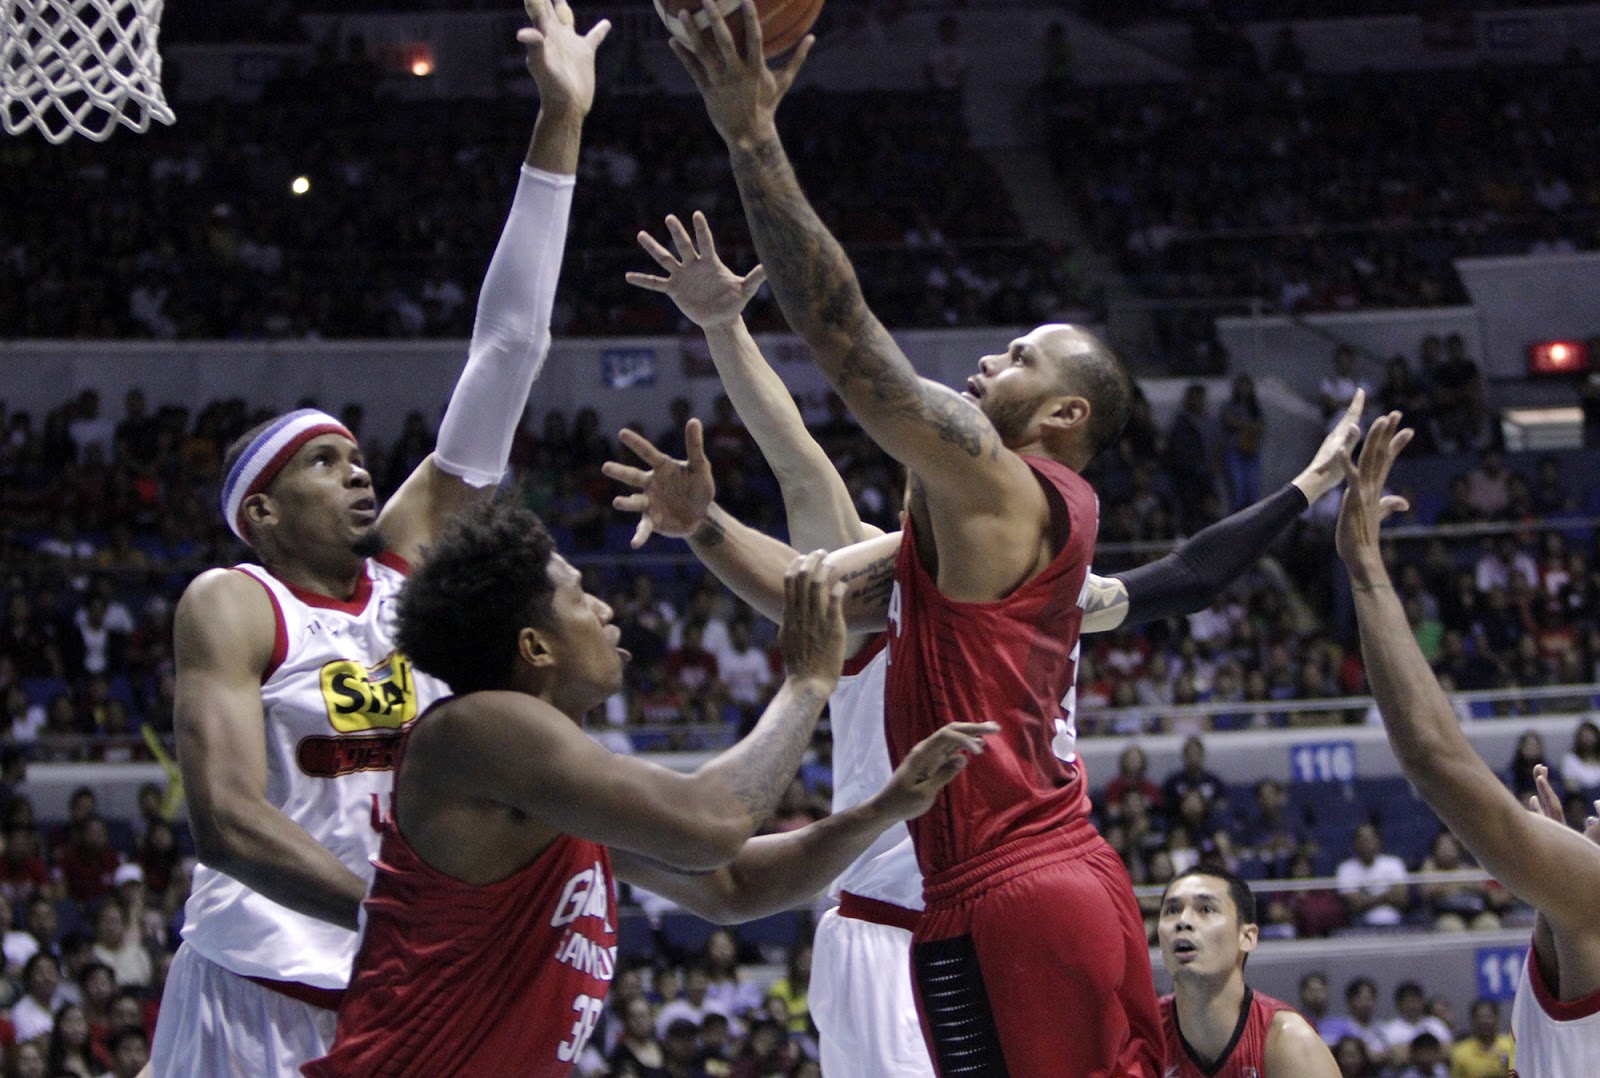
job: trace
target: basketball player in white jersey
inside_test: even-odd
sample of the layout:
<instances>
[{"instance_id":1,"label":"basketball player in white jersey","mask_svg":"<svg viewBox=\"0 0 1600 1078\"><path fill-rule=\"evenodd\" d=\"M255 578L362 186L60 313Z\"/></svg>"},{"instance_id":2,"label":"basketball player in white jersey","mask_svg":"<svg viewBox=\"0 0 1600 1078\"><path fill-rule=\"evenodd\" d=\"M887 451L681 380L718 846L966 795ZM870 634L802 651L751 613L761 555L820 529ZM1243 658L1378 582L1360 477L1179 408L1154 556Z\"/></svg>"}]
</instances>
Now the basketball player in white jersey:
<instances>
[{"instance_id":1,"label":"basketball player in white jersey","mask_svg":"<svg viewBox=\"0 0 1600 1078\"><path fill-rule=\"evenodd\" d=\"M816 930L809 1000L820 1035L823 1071L831 1078L934 1075L916 1010L910 964L911 933L923 907L922 876L904 824L891 827L833 884L839 906L825 913ZM765 278L760 265L741 278L720 262L706 218L694 214L694 238L674 216L665 222L677 255L643 232L638 239L668 276L629 273L630 284L665 293L703 330L725 391L780 482L793 548L838 550L882 535L860 519L842 478L807 430L788 390L763 357L740 315ZM1108 631L1124 624L1192 613L1208 604L1216 592L1255 561L1293 518L1342 479L1339 452L1355 443L1363 401L1358 398L1303 473L1280 493L1195 537L1180 552L1119 577L1089 576L1083 631ZM882 787L892 772L884 729L886 651L882 635L852 637L851 657L828 704L834 743L834 812L856 804ZM771 563L780 574L752 587L750 577L726 581L770 617L781 597L781 559ZM655 514L669 507L646 494L619 497L618 508L644 512L635 546L662 523ZM626 482L642 479L640 472L607 464L607 473ZM690 544L715 571L720 563L713 551L694 539ZM688 436L694 461L699 442L697 426ZM678 520L668 530L693 530L688 520Z\"/></svg>"},{"instance_id":2,"label":"basketball player in white jersey","mask_svg":"<svg viewBox=\"0 0 1600 1078\"><path fill-rule=\"evenodd\" d=\"M1338 523L1337 542L1353 588L1367 677L1394 752L1407 778L1458 839L1505 888L1537 909L1539 921L1514 1004L1512 1030L1516 1043L1516 1072L1526 1077L1600 1075L1600 846L1561 823L1558 805L1553 819L1525 809L1474 750L1414 638L1382 557L1379 525L1386 516L1405 507L1403 499L1383 493L1391 465L1413 432L1401 428L1400 413L1391 413L1373 422L1357 465L1345 460L1349 481Z\"/></svg>"},{"instance_id":3,"label":"basketball player in white jersey","mask_svg":"<svg viewBox=\"0 0 1600 1078\"><path fill-rule=\"evenodd\" d=\"M430 454L380 512L356 439L334 419L313 409L290 413L246 434L229 451L222 497L226 522L254 551L261 565L207 571L190 584L175 613L176 734L200 861L185 916L184 938L167 983L152 1052L153 1076L292 1076L331 1045L339 993L347 985L378 835L372 821L372 796L392 787L393 754L400 730L444 690L412 670L393 645L393 601L408 565L419 561L444 521L489 498L503 473L529 388L548 350L550 314L564 245L583 123L594 98L594 53L610 27L604 21L580 36L565 0L524 0L532 25L518 32L540 94L540 108L510 214L483 284L470 352Z\"/></svg>"}]
</instances>

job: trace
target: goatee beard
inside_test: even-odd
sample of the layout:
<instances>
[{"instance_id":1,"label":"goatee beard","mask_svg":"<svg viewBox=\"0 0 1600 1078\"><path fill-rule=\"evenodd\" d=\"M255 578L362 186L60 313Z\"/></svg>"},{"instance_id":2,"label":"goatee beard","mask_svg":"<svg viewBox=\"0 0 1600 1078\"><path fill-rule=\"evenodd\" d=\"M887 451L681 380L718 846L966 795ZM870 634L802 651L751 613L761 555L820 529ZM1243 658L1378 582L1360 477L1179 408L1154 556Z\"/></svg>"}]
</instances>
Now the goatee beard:
<instances>
[{"instance_id":1,"label":"goatee beard","mask_svg":"<svg viewBox=\"0 0 1600 1078\"><path fill-rule=\"evenodd\" d=\"M380 532L375 528L356 539L352 546L353 552L364 558L373 558L384 552L385 546L383 538Z\"/></svg>"}]
</instances>

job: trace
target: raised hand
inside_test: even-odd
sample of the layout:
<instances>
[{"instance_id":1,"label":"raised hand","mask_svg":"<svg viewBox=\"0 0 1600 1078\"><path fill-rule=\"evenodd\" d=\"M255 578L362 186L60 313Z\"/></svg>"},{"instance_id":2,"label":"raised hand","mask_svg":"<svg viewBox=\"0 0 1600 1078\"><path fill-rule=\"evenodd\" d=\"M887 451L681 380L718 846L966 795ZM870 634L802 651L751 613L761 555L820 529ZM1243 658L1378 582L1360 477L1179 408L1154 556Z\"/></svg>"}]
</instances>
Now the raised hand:
<instances>
[{"instance_id":1,"label":"raised hand","mask_svg":"<svg viewBox=\"0 0 1600 1078\"><path fill-rule=\"evenodd\" d=\"M705 214L696 210L692 218L696 236L691 237L675 214L667 216L665 223L677 252L676 256L647 232L638 232L638 242L667 273L664 277L635 272L625 273L628 284L668 295L687 318L704 329L734 321L765 280L765 271L759 264L742 277L730 270L720 259Z\"/></svg>"},{"instance_id":2,"label":"raised hand","mask_svg":"<svg viewBox=\"0 0 1600 1078\"><path fill-rule=\"evenodd\" d=\"M620 440L646 464L643 469L616 462L605 462L601 470L608 477L636 488L637 493L617 496L612 505L619 511L640 513L640 520L630 545L637 550L653 532L670 537L687 537L704 521L715 494L715 485L709 463L704 453L702 425L698 419L690 419L685 428L687 460L677 461L661 451L640 434L626 428L619 433Z\"/></svg>"},{"instance_id":3,"label":"raised hand","mask_svg":"<svg viewBox=\"0 0 1600 1078\"><path fill-rule=\"evenodd\" d=\"M1365 389L1358 389L1348 405L1345 413L1327 435L1310 462L1295 481L1307 495L1309 501L1313 503L1344 480L1343 456L1353 451L1361 437L1361 421L1365 404Z\"/></svg>"},{"instance_id":4,"label":"raised hand","mask_svg":"<svg viewBox=\"0 0 1600 1078\"><path fill-rule=\"evenodd\" d=\"M1372 572L1383 573L1379 535L1381 522L1392 513L1405 511L1410 505L1403 497L1383 493L1394 460L1413 435L1412 429L1400 427L1400 412L1392 412L1374 421L1367 433L1358 465L1352 460L1349 448L1338 451L1347 483L1336 528L1336 547L1356 583L1368 582L1357 578Z\"/></svg>"},{"instance_id":5,"label":"raised hand","mask_svg":"<svg viewBox=\"0 0 1600 1078\"><path fill-rule=\"evenodd\" d=\"M525 10L532 25L518 31L517 40L527 48L527 67L539 87L541 106L556 112L566 108L586 115L592 105L595 91L595 52L610 30L610 21L602 19L585 34L579 35L574 28L574 16L567 0L524 0Z\"/></svg>"},{"instance_id":6,"label":"raised hand","mask_svg":"<svg viewBox=\"0 0 1600 1078\"><path fill-rule=\"evenodd\" d=\"M778 647L788 678L814 677L836 681L842 670L847 632L843 612L844 585L836 581L835 574L824 562L825 551L818 551L797 557L787 571L784 583L784 608L778 638Z\"/></svg>"},{"instance_id":7,"label":"raised hand","mask_svg":"<svg viewBox=\"0 0 1600 1078\"><path fill-rule=\"evenodd\" d=\"M714 0L702 0L704 17L709 20L710 41L687 10L678 14L669 44L701 92L714 126L729 145L752 134L771 134L776 109L802 67L814 43L814 37L807 34L788 61L776 72L766 66L760 22L753 0L743 0L738 18L744 19L743 52L736 47L726 21Z\"/></svg>"},{"instance_id":8,"label":"raised hand","mask_svg":"<svg viewBox=\"0 0 1600 1078\"><path fill-rule=\"evenodd\" d=\"M876 806L896 820L908 820L921 815L931 807L939 792L953 780L968 764L970 757L981 754L986 749L982 737L999 732L999 724L992 722L976 723L960 722L946 725L919 743L908 753L885 786L872 798Z\"/></svg>"}]
</instances>

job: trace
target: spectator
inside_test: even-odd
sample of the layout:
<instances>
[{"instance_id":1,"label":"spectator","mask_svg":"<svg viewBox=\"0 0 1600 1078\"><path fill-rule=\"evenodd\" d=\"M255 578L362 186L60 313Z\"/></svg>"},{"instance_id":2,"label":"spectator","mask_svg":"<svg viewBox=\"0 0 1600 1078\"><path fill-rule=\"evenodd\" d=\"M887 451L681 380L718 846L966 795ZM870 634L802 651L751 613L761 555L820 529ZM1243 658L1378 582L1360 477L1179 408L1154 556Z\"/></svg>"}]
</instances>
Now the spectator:
<instances>
[{"instance_id":1,"label":"spectator","mask_svg":"<svg viewBox=\"0 0 1600 1078\"><path fill-rule=\"evenodd\" d=\"M1359 1036L1348 1035L1341 1038L1332 1048L1342 1078L1379 1078L1380 1073L1374 1062L1371 1051Z\"/></svg>"},{"instance_id":2,"label":"spectator","mask_svg":"<svg viewBox=\"0 0 1600 1078\"><path fill-rule=\"evenodd\" d=\"M1291 860L1304 842L1303 828L1293 822L1289 816L1287 796L1283 784L1269 777L1256 784L1254 810L1242 819L1239 828L1240 846L1252 853L1269 877L1278 878L1286 875Z\"/></svg>"},{"instance_id":3,"label":"spectator","mask_svg":"<svg viewBox=\"0 0 1600 1078\"><path fill-rule=\"evenodd\" d=\"M1160 791L1147 775L1148 759L1143 749L1137 743L1130 743L1119 755L1118 774L1108 783L1102 796L1102 802L1112 813L1120 813L1127 793L1136 789L1142 793L1146 805L1159 809L1162 803Z\"/></svg>"},{"instance_id":4,"label":"spectator","mask_svg":"<svg viewBox=\"0 0 1600 1078\"><path fill-rule=\"evenodd\" d=\"M633 1066L641 1076L661 1072L665 1063L665 1055L663 1047L655 1032L650 1005L641 995L628 999L621 1012L622 1020L622 1033L607 1059L613 1069L624 1064Z\"/></svg>"},{"instance_id":5,"label":"spectator","mask_svg":"<svg viewBox=\"0 0 1600 1078\"><path fill-rule=\"evenodd\" d=\"M1198 735L1192 735L1184 741L1181 752L1181 767L1166 778L1162 784L1161 801L1169 813L1175 813L1187 792L1197 789L1203 797L1208 811L1221 811L1226 786L1222 779L1205 768L1206 751L1204 743Z\"/></svg>"},{"instance_id":6,"label":"spectator","mask_svg":"<svg viewBox=\"0 0 1600 1078\"><path fill-rule=\"evenodd\" d=\"M1294 919L1294 932L1302 939L1318 936L1325 936L1349 923L1344 902L1334 888L1316 888L1309 891L1290 891L1290 912ZM1290 861L1290 880L1308 880L1317 874L1307 849L1302 848Z\"/></svg>"},{"instance_id":7,"label":"spectator","mask_svg":"<svg viewBox=\"0 0 1600 1078\"><path fill-rule=\"evenodd\" d=\"M707 937L704 950L704 960L709 979L706 1000L711 1010L724 1014L736 1021L744 1015L759 1008L763 998L761 986L753 981L741 978L738 962L738 944L733 932L726 928L715 928Z\"/></svg>"},{"instance_id":8,"label":"spectator","mask_svg":"<svg viewBox=\"0 0 1600 1078\"><path fill-rule=\"evenodd\" d=\"M111 1068L100 1078L138 1078L149 1061L149 1039L145 1031L137 1026L125 1026L115 1030L111 1035L108 1044L111 1060Z\"/></svg>"},{"instance_id":9,"label":"spectator","mask_svg":"<svg viewBox=\"0 0 1600 1078\"><path fill-rule=\"evenodd\" d=\"M1409 1047L1409 1062L1399 1073L1398 1078L1451 1078L1446 1059L1446 1043L1441 1042L1440 1038L1429 1032L1421 1032L1413 1039Z\"/></svg>"},{"instance_id":10,"label":"spectator","mask_svg":"<svg viewBox=\"0 0 1600 1078\"><path fill-rule=\"evenodd\" d=\"M1374 395L1371 385L1357 376L1356 371L1357 353L1349 344L1340 344L1336 348L1332 361L1332 371L1322 379L1319 385L1319 395L1325 427L1330 429L1338 421L1358 391L1364 391L1370 402Z\"/></svg>"},{"instance_id":11,"label":"spectator","mask_svg":"<svg viewBox=\"0 0 1600 1078\"><path fill-rule=\"evenodd\" d=\"M10 1016L19 1043L48 1037L54 1027L56 1010L67 1001L61 989L61 967L58 959L51 953L39 951L24 966L22 976L23 996L11 1007Z\"/></svg>"},{"instance_id":12,"label":"spectator","mask_svg":"<svg viewBox=\"0 0 1600 1078\"><path fill-rule=\"evenodd\" d=\"M102 902L95 914L94 957L111 968L118 984L137 987L148 985L153 975L151 959L143 943L141 925L128 917L128 911L115 899ZM126 870L138 871L137 865L123 865L117 871L120 877Z\"/></svg>"},{"instance_id":13,"label":"spectator","mask_svg":"<svg viewBox=\"0 0 1600 1078\"><path fill-rule=\"evenodd\" d=\"M100 1073L90 1050L88 1024L81 1007L68 1002L57 1009L50 1035L47 1056L49 1073L55 1078L71 1075L75 1078L95 1078Z\"/></svg>"},{"instance_id":14,"label":"spectator","mask_svg":"<svg viewBox=\"0 0 1600 1078\"><path fill-rule=\"evenodd\" d=\"M111 1010L117 991L116 979L111 969L102 962L92 960L80 970L77 982L79 990L79 1002L88 1025L92 1053L97 1060L110 1060L107 1048L107 1036L114 1027Z\"/></svg>"},{"instance_id":15,"label":"spectator","mask_svg":"<svg viewBox=\"0 0 1600 1078\"><path fill-rule=\"evenodd\" d=\"M105 820L96 814L85 818L73 828L73 835L59 853L57 865L67 896L85 906L109 897L114 887L114 875L121 861L119 854L109 846L109 834Z\"/></svg>"},{"instance_id":16,"label":"spectator","mask_svg":"<svg viewBox=\"0 0 1600 1078\"><path fill-rule=\"evenodd\" d=\"M666 1065L663 1069L668 1078L711 1078L699 1061L698 1026L694 1020L686 1017L674 1017L663 1027L662 1042Z\"/></svg>"},{"instance_id":17,"label":"spectator","mask_svg":"<svg viewBox=\"0 0 1600 1078\"><path fill-rule=\"evenodd\" d=\"M717 664L721 683L725 686L730 701L741 710L745 724L752 722L766 701L774 682L774 674L768 653L753 643L750 621L740 617L731 624L728 650L718 657Z\"/></svg>"},{"instance_id":18,"label":"spectator","mask_svg":"<svg viewBox=\"0 0 1600 1078\"><path fill-rule=\"evenodd\" d=\"M1185 534L1192 534L1219 517L1215 504L1213 445L1207 414L1207 392L1204 383L1194 382L1187 387L1181 406L1168 427L1166 446L1166 464L1179 505L1181 526Z\"/></svg>"},{"instance_id":19,"label":"spectator","mask_svg":"<svg viewBox=\"0 0 1600 1078\"><path fill-rule=\"evenodd\" d=\"M1569 790L1583 793L1588 800L1600 796L1600 727L1592 721L1584 720L1575 729L1571 748L1562 758L1559 775Z\"/></svg>"},{"instance_id":20,"label":"spectator","mask_svg":"<svg viewBox=\"0 0 1600 1078\"><path fill-rule=\"evenodd\" d=\"M8 824L5 833L4 854L0 861L0 895L17 905L30 902L35 896L52 891L52 879L49 867L39 853L39 839L32 827L24 824Z\"/></svg>"},{"instance_id":21,"label":"spectator","mask_svg":"<svg viewBox=\"0 0 1600 1078\"><path fill-rule=\"evenodd\" d=\"M1337 1050L1341 1041L1347 1038L1354 1038L1360 1041L1369 1057L1368 1063L1381 1059L1388 1048L1376 1018L1378 995L1375 983L1368 977L1358 977L1347 984L1345 993L1348 1015L1329 1017L1319 1025L1319 1032L1325 1043Z\"/></svg>"},{"instance_id":22,"label":"spectator","mask_svg":"<svg viewBox=\"0 0 1600 1078\"><path fill-rule=\"evenodd\" d=\"M1452 1078L1508 1078L1514 1046L1510 1034L1501 1032L1499 1007L1494 1001L1480 998L1473 1003L1470 1013L1470 1036L1458 1042L1450 1052L1450 1070Z\"/></svg>"},{"instance_id":23,"label":"spectator","mask_svg":"<svg viewBox=\"0 0 1600 1078\"><path fill-rule=\"evenodd\" d=\"M671 1056L671 1029L678 1020L688 1021L692 1032L696 1032L705 1015L710 1012L721 1013L732 1022L733 1016L721 1005L708 998L711 979L706 961L702 958L691 963L685 971L683 981L683 995L666 1002L657 1013L655 1028Z\"/></svg>"},{"instance_id":24,"label":"spectator","mask_svg":"<svg viewBox=\"0 0 1600 1078\"><path fill-rule=\"evenodd\" d=\"M1502 777L1518 798L1524 801L1537 792L1534 780L1534 769L1541 765L1549 767L1542 737L1539 731L1530 729L1523 732L1519 737L1512 757ZM1555 768L1549 768L1551 783L1559 794L1564 791L1564 781Z\"/></svg>"},{"instance_id":25,"label":"spectator","mask_svg":"<svg viewBox=\"0 0 1600 1078\"><path fill-rule=\"evenodd\" d=\"M1248 373L1239 373L1233 380L1232 395L1219 412L1219 418L1224 434L1224 463L1230 486L1230 511L1235 512L1259 501L1261 486L1261 455L1265 426L1262 410L1257 399L1254 381Z\"/></svg>"},{"instance_id":26,"label":"spectator","mask_svg":"<svg viewBox=\"0 0 1600 1078\"><path fill-rule=\"evenodd\" d=\"M1434 917L1434 927L1440 931L1492 930L1500 927L1500 913L1511 901L1509 894L1497 883L1480 881L1473 883L1435 883L1422 885L1419 889L1420 896ZM1422 872L1452 872L1474 867L1463 853L1459 843L1449 831L1441 831L1436 837L1429 855L1422 865ZM1452 1041L1448 1037L1443 1039L1447 1048Z\"/></svg>"},{"instance_id":27,"label":"spectator","mask_svg":"<svg viewBox=\"0 0 1600 1078\"><path fill-rule=\"evenodd\" d=\"M780 1023L770 1017L762 1016L752 1021L742 1050L737 1054L730 1072L730 1078L765 1078L770 1075L788 1073L799 1062L799 1051Z\"/></svg>"},{"instance_id":28,"label":"spectator","mask_svg":"<svg viewBox=\"0 0 1600 1078\"><path fill-rule=\"evenodd\" d=\"M1467 504L1481 517L1491 519L1500 517L1510 505L1510 472L1506 465L1504 454L1499 449L1491 449L1484 452L1479 464L1467 472Z\"/></svg>"},{"instance_id":29,"label":"spectator","mask_svg":"<svg viewBox=\"0 0 1600 1078\"><path fill-rule=\"evenodd\" d=\"M1377 826L1371 822L1360 824L1354 835L1352 856L1339 864L1335 872L1340 894L1344 899L1353 924L1380 927L1399 925L1409 904L1406 866L1399 857L1383 852L1381 838Z\"/></svg>"},{"instance_id":30,"label":"spectator","mask_svg":"<svg viewBox=\"0 0 1600 1078\"><path fill-rule=\"evenodd\" d=\"M808 997L812 958L812 945L807 942L798 942L786 952L786 973L768 988L768 998L776 997L783 1002L788 1019L788 1031L792 1034L804 1034L809 1032L811 1023Z\"/></svg>"},{"instance_id":31,"label":"spectator","mask_svg":"<svg viewBox=\"0 0 1600 1078\"><path fill-rule=\"evenodd\" d=\"M30 934L16 929L13 923L13 905L6 897L0 895L0 948L3 948L5 975L15 978L29 959L39 950L38 942Z\"/></svg>"},{"instance_id":32,"label":"spectator","mask_svg":"<svg viewBox=\"0 0 1600 1078\"><path fill-rule=\"evenodd\" d=\"M56 1078L49 1074L45 1055L44 1040L18 1040L13 1057L13 1067L9 1074L13 1074L16 1078Z\"/></svg>"},{"instance_id":33,"label":"spectator","mask_svg":"<svg viewBox=\"0 0 1600 1078\"><path fill-rule=\"evenodd\" d=\"M1299 982L1297 999L1299 1012L1320 1034L1323 1024L1328 1020L1329 988L1326 974L1318 970L1313 970L1303 975Z\"/></svg>"},{"instance_id":34,"label":"spectator","mask_svg":"<svg viewBox=\"0 0 1600 1078\"><path fill-rule=\"evenodd\" d=\"M1381 1024L1380 1029L1387 1048L1387 1057L1391 1065L1402 1066L1412 1061L1412 1044L1420 1034L1431 1034L1442 1047L1448 1048L1454 1040L1452 1031L1438 1019L1426 1013L1426 996L1419 984L1408 981L1397 986L1394 996L1395 1016Z\"/></svg>"}]
</instances>

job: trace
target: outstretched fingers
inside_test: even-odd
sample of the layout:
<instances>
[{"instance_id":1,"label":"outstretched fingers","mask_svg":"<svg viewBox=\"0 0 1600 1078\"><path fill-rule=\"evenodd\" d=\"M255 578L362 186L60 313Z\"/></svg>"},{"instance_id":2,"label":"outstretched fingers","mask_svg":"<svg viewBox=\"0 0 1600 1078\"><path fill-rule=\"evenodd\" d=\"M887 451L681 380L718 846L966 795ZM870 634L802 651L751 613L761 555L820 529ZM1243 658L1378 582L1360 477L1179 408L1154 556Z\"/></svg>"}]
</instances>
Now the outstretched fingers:
<instances>
[{"instance_id":1,"label":"outstretched fingers","mask_svg":"<svg viewBox=\"0 0 1600 1078\"><path fill-rule=\"evenodd\" d=\"M791 57L774 75L779 98L784 96L799 74L809 56L816 39L813 35L807 35L801 41Z\"/></svg>"},{"instance_id":2,"label":"outstretched fingers","mask_svg":"<svg viewBox=\"0 0 1600 1078\"><path fill-rule=\"evenodd\" d=\"M708 466L707 460L704 449L704 434L702 422L697 418L691 418L685 425L685 441L687 462L691 469L698 470Z\"/></svg>"},{"instance_id":3,"label":"outstretched fingers","mask_svg":"<svg viewBox=\"0 0 1600 1078\"><path fill-rule=\"evenodd\" d=\"M693 260L697 260L700 256L691 237L681 221L676 215L669 214L665 220L667 229L673 240L680 263L686 263Z\"/></svg>"},{"instance_id":4,"label":"outstretched fingers","mask_svg":"<svg viewBox=\"0 0 1600 1078\"><path fill-rule=\"evenodd\" d=\"M664 269L671 273L681 268L681 260L670 251L646 230L642 230L636 235L640 246ZM668 219L670 232L670 222L676 219L669 216Z\"/></svg>"},{"instance_id":5,"label":"outstretched fingers","mask_svg":"<svg viewBox=\"0 0 1600 1078\"><path fill-rule=\"evenodd\" d=\"M656 447L644 436L629 428L624 428L619 433L619 440L642 460L649 468L653 469L669 462L671 458Z\"/></svg>"},{"instance_id":6,"label":"outstretched fingers","mask_svg":"<svg viewBox=\"0 0 1600 1078\"><path fill-rule=\"evenodd\" d=\"M695 210L692 216L696 244L701 257L714 260L719 258L713 235L707 218L703 211Z\"/></svg>"}]
</instances>

